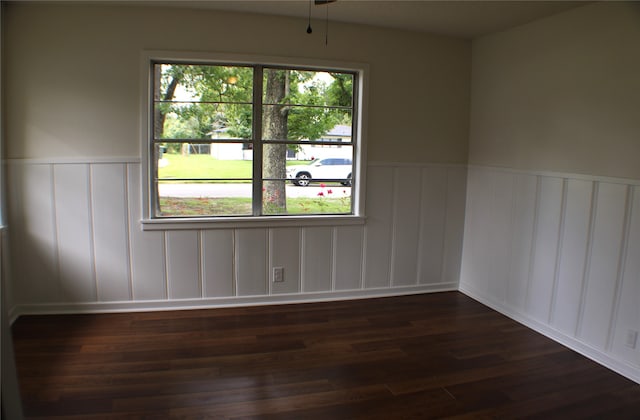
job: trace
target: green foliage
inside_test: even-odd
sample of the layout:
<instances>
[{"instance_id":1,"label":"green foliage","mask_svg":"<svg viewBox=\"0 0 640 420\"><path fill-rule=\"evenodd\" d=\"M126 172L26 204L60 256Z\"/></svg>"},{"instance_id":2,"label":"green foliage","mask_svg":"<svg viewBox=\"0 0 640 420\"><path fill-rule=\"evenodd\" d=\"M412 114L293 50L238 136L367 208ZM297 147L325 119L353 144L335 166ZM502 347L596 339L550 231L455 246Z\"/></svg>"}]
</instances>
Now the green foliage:
<instances>
[{"instance_id":1,"label":"green foliage","mask_svg":"<svg viewBox=\"0 0 640 420\"><path fill-rule=\"evenodd\" d=\"M155 104L166 117L161 138L189 139L230 138L250 139L252 135L252 117L253 69L249 67L204 65L162 65L161 92L156 92L155 97L173 101ZM288 131L288 140L308 139L313 140L319 139L337 124L351 124L351 113L347 110L336 109L331 107L350 107L353 100L353 76L349 74L291 70L276 70L288 75L288 93L279 105L286 105ZM166 98L172 85L177 84L176 95L172 98Z\"/></svg>"},{"instance_id":2,"label":"green foliage","mask_svg":"<svg viewBox=\"0 0 640 420\"><path fill-rule=\"evenodd\" d=\"M160 212L162 216L216 216L239 215L250 215L252 212L251 198L186 198L160 197Z\"/></svg>"},{"instance_id":3,"label":"green foliage","mask_svg":"<svg viewBox=\"0 0 640 420\"><path fill-rule=\"evenodd\" d=\"M160 197L160 207L162 216L214 216L237 215L250 215L252 210L250 198L188 198ZM287 214L347 214L351 212L350 199L304 198L287 198ZM265 206L265 214L282 214L278 208Z\"/></svg>"},{"instance_id":4,"label":"green foliage","mask_svg":"<svg viewBox=\"0 0 640 420\"><path fill-rule=\"evenodd\" d=\"M164 97L171 84L177 82L179 97L174 96L171 103L160 103L156 105L168 117L165 123L162 138L191 139L209 139L216 131L228 138L251 138L251 111L253 72L251 68L243 67L196 65L172 65L164 64L162 70L161 93L156 93L155 97ZM171 125L170 116L180 121L180 123Z\"/></svg>"},{"instance_id":5,"label":"green foliage","mask_svg":"<svg viewBox=\"0 0 640 420\"><path fill-rule=\"evenodd\" d=\"M353 102L353 76L349 74L339 73L331 73L331 75L334 79L334 83L331 84L327 90L327 94L331 103L337 106L351 107Z\"/></svg>"},{"instance_id":6,"label":"green foliage","mask_svg":"<svg viewBox=\"0 0 640 420\"><path fill-rule=\"evenodd\" d=\"M172 139L186 139L191 138L197 133L200 123L196 117L191 118L184 116L180 117L175 113L168 113L165 120L163 138ZM172 150L180 151L179 144L175 143L172 145L176 146Z\"/></svg>"},{"instance_id":7,"label":"green foliage","mask_svg":"<svg viewBox=\"0 0 640 420\"><path fill-rule=\"evenodd\" d=\"M165 153L164 157L167 161L168 165L158 168L158 176L163 179L178 178L201 178L236 179L251 179L252 173L252 161L248 160L218 160L209 155L183 155L172 153Z\"/></svg>"}]
</instances>

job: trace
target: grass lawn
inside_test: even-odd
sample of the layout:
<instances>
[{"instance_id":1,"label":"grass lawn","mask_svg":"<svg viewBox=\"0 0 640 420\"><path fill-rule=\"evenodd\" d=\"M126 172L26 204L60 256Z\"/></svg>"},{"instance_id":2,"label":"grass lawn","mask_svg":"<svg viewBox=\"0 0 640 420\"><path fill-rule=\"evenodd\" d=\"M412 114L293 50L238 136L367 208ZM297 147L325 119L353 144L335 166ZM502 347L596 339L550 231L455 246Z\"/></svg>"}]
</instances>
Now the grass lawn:
<instances>
[{"instance_id":1,"label":"grass lawn","mask_svg":"<svg viewBox=\"0 0 640 420\"><path fill-rule=\"evenodd\" d=\"M194 154L184 156L180 154L165 153L163 157L168 164L159 168L159 177L167 179L176 178L203 178L226 179L233 183L251 182L252 170L252 161L236 160L232 161L215 159L209 155L200 155ZM251 198L190 198L160 197L161 215L166 216L193 216L252 215L252 209ZM287 198L287 214L349 214L351 210L351 201L350 197L335 198L321 197L311 198ZM279 214L278 210L265 203L264 214ZM287 161L287 165L297 165L310 163L307 161ZM187 183L199 181L183 181ZM238 181L245 178L247 181Z\"/></svg>"},{"instance_id":2,"label":"grass lawn","mask_svg":"<svg viewBox=\"0 0 640 420\"><path fill-rule=\"evenodd\" d=\"M160 197L161 215L166 216L208 216L251 215L251 198L184 198ZM348 214L351 210L350 198L291 198L287 199L287 214ZM266 205L264 214L279 214L271 209Z\"/></svg>"},{"instance_id":3,"label":"grass lawn","mask_svg":"<svg viewBox=\"0 0 640 420\"><path fill-rule=\"evenodd\" d=\"M158 170L160 178L208 178L238 180L239 179L246 179L250 180L252 176L252 161L246 160L218 160L209 155L203 154L184 155L172 153L164 153L163 158L167 164ZM287 166L293 165L306 164L310 162L306 161L287 161Z\"/></svg>"}]
</instances>

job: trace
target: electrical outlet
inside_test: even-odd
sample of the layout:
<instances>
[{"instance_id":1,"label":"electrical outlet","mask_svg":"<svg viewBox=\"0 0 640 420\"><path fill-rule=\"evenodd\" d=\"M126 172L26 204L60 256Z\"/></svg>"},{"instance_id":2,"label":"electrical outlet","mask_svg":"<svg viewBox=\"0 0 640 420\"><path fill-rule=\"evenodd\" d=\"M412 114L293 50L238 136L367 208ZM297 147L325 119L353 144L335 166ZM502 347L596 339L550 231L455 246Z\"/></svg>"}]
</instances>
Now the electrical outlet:
<instances>
[{"instance_id":1,"label":"electrical outlet","mask_svg":"<svg viewBox=\"0 0 640 420\"><path fill-rule=\"evenodd\" d=\"M637 344L638 335L638 331L634 330L628 330L627 333L626 342L626 346L632 349L635 349Z\"/></svg>"},{"instance_id":2,"label":"electrical outlet","mask_svg":"<svg viewBox=\"0 0 640 420\"><path fill-rule=\"evenodd\" d=\"M284 282L284 268L282 267L273 267L273 274L272 278L274 283L279 282Z\"/></svg>"}]
</instances>

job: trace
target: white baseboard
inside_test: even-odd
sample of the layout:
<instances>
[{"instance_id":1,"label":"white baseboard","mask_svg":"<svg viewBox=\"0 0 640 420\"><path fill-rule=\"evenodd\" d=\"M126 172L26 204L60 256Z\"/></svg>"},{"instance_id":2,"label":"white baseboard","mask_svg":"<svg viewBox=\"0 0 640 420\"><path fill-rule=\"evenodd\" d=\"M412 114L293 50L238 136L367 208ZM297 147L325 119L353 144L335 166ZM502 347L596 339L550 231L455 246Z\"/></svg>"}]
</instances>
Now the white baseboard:
<instances>
[{"instance_id":1,"label":"white baseboard","mask_svg":"<svg viewBox=\"0 0 640 420\"><path fill-rule=\"evenodd\" d=\"M471 298L532 329L588 358L633 381L640 384L640 368L614 358L598 349L594 348L583 342L567 335L545 324L541 323L505 304L497 302L467 285L461 284L458 290Z\"/></svg>"},{"instance_id":2,"label":"white baseboard","mask_svg":"<svg viewBox=\"0 0 640 420\"><path fill-rule=\"evenodd\" d=\"M262 296L244 296L175 300L125 301L121 302L84 302L41 304L18 304L10 309L9 318L11 324L22 315L75 314L100 313L166 311L249 306L291 304L376 298L450 291L458 291L457 282L433 284L401 287L351 290L347 291L333 292L300 293Z\"/></svg>"},{"instance_id":3,"label":"white baseboard","mask_svg":"<svg viewBox=\"0 0 640 420\"><path fill-rule=\"evenodd\" d=\"M99 313L142 312L234 307L310 303L387 297L453 291L459 291L473 299L532 329L633 381L640 384L640 368L614 358L609 355L559 331L537 321L507 305L497 302L468 286L452 282L426 285L333 292L302 293L262 296L229 297L196 299L111 302L85 302L45 304L19 304L11 308L8 315L11 323L23 315L76 314Z\"/></svg>"}]
</instances>

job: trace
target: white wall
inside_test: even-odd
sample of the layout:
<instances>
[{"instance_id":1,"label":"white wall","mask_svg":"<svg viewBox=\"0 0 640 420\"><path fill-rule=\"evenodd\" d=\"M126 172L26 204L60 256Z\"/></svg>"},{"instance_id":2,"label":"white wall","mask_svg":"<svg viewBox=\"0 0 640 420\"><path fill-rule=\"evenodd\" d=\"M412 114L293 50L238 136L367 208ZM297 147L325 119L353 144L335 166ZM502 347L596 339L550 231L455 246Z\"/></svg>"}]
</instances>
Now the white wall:
<instances>
[{"instance_id":1,"label":"white wall","mask_svg":"<svg viewBox=\"0 0 640 420\"><path fill-rule=\"evenodd\" d=\"M4 76L3 72L4 48L4 28L5 24L4 5L0 3L0 161L0 290L0 417L8 419L22 419L22 412L20 394L18 387L9 315L9 309L13 304L11 297L11 279L9 241L6 226L8 222L7 212L6 163L4 158L5 142L4 129L5 125L4 108Z\"/></svg>"},{"instance_id":2,"label":"white wall","mask_svg":"<svg viewBox=\"0 0 640 420\"><path fill-rule=\"evenodd\" d=\"M1 373L0 378L1 390L0 417L8 419L23 419L22 407L17 378L11 329L8 307L12 302L7 300L11 277L9 266L7 229L3 227L0 230L0 296L0 350L1 354L0 363L0 369Z\"/></svg>"},{"instance_id":3,"label":"white wall","mask_svg":"<svg viewBox=\"0 0 640 420\"><path fill-rule=\"evenodd\" d=\"M640 167L637 160L640 152L638 111L640 107L640 2L601 2L582 7L504 32L473 40L472 77L472 107L469 152L469 162L473 164L532 170L543 170L640 179Z\"/></svg>"},{"instance_id":4,"label":"white wall","mask_svg":"<svg viewBox=\"0 0 640 420\"><path fill-rule=\"evenodd\" d=\"M636 4L594 4L473 42L473 73L469 79L471 53L468 42L420 34L336 24L328 47L318 34L308 37L302 20L161 8L12 3L8 5L6 84L7 149L11 161L9 178L14 289L13 313L73 310L126 310L355 297L457 288L458 277L463 291L640 381L638 352L623 345L626 331L640 325L640 261L637 118L632 113L640 101L637 10ZM139 56L142 48L234 52L366 62L370 65L368 140L367 219L365 226L156 232L140 231L139 128ZM467 156L472 166L468 179L463 267L459 277L464 212ZM286 267L284 284L268 283L267 273L274 264ZM472 84L471 119L469 115L469 80Z\"/></svg>"},{"instance_id":5,"label":"white wall","mask_svg":"<svg viewBox=\"0 0 640 420\"><path fill-rule=\"evenodd\" d=\"M129 6L73 2L62 4L16 2L7 4L6 76L7 120L8 158L139 157L140 91L140 57L143 50L162 50L220 52L365 63L369 65L369 118L366 122L368 156L372 161L466 164L469 108L470 41L350 24L331 23L330 45L325 45L323 31L306 34L307 21L301 19L174 8Z\"/></svg>"},{"instance_id":6,"label":"white wall","mask_svg":"<svg viewBox=\"0 0 640 420\"><path fill-rule=\"evenodd\" d=\"M461 287L464 292L640 382L640 347L633 349L625 345L629 330L640 331L640 170L639 164L640 100L640 5L623 3L589 5L508 31L474 40L469 171Z\"/></svg>"},{"instance_id":7,"label":"white wall","mask_svg":"<svg viewBox=\"0 0 640 420\"><path fill-rule=\"evenodd\" d=\"M5 100L7 104L7 149L9 160L9 189L14 279L12 313L76 310L126 310L370 296L457 288L461 256L466 170L469 94L470 43L462 40L354 25L331 24L331 40L327 47L321 34L307 35L305 20L173 8L121 6L102 4L32 4L19 2L7 4ZM339 227L142 232L140 228L140 57L143 50L213 51L363 62L370 66L369 118L366 123L368 157L367 220L364 226ZM273 265L285 267L285 283L273 284L267 278Z\"/></svg>"},{"instance_id":8,"label":"white wall","mask_svg":"<svg viewBox=\"0 0 640 420\"><path fill-rule=\"evenodd\" d=\"M466 168L460 165L370 164L367 197L368 218L365 226L234 229L155 232L142 232L139 227L140 185L140 163L124 161L77 163L30 161L11 161L9 176L14 189L11 198L13 241L13 272L18 281L14 286L14 315L24 313L173 308L374 296L456 289L459 276L464 216ZM285 282L270 283L269 274L273 266L284 266Z\"/></svg>"},{"instance_id":9,"label":"white wall","mask_svg":"<svg viewBox=\"0 0 640 420\"><path fill-rule=\"evenodd\" d=\"M431 35L332 23L330 44L326 46L321 32L306 35L306 20L186 9L85 3L15 3L7 4L6 83L7 149L11 164L9 178L13 267L16 275L13 313L73 310L102 310L162 308L369 296L456 288L460 264L465 190L469 100L470 42ZM140 231L140 57L143 50L206 51L296 57L367 63L370 69L367 132L368 169L367 218L365 226L308 228L211 230L148 232ZM276 265L285 267L285 283L273 284L268 281L269 268Z\"/></svg>"},{"instance_id":10,"label":"white wall","mask_svg":"<svg viewBox=\"0 0 640 420\"><path fill-rule=\"evenodd\" d=\"M628 330L639 331L640 320L640 181L555 173L511 170L477 166L469 170L464 248L460 287L465 293L640 382L640 351L626 346Z\"/></svg>"}]
</instances>

